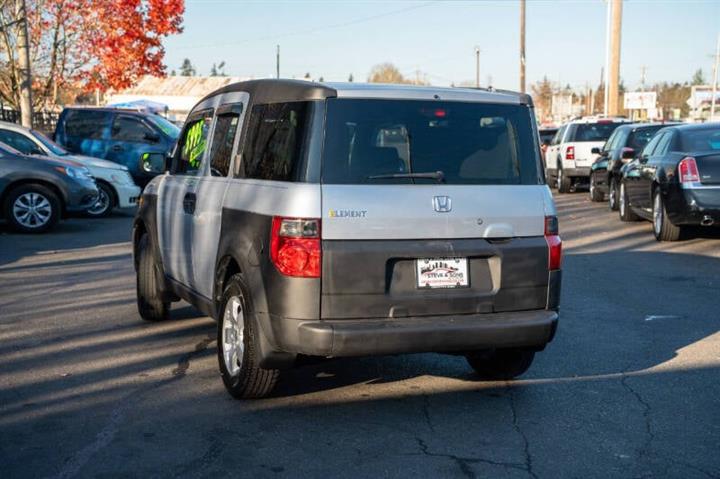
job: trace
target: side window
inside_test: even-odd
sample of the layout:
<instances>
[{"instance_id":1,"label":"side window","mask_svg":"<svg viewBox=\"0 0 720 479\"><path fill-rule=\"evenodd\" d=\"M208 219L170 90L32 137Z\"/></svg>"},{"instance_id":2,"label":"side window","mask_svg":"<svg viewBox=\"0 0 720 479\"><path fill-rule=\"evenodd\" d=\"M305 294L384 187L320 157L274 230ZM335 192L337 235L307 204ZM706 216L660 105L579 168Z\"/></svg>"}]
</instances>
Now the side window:
<instances>
[{"instance_id":1,"label":"side window","mask_svg":"<svg viewBox=\"0 0 720 479\"><path fill-rule=\"evenodd\" d=\"M621 134L620 130L616 130L616 131L612 133L602 148L603 151L609 151L613 150L617 148L620 141Z\"/></svg>"},{"instance_id":2,"label":"side window","mask_svg":"<svg viewBox=\"0 0 720 479\"><path fill-rule=\"evenodd\" d=\"M238 104L230 107L225 111L219 110L216 119L211 148L210 153L210 175L224 177L228 175L235 138L238 129L242 108L242 104Z\"/></svg>"},{"instance_id":3,"label":"side window","mask_svg":"<svg viewBox=\"0 0 720 479\"><path fill-rule=\"evenodd\" d=\"M212 118L212 111L208 111L196 116L191 117L188 121L178 143L177 149L179 153L177 156L177 161L174 170L174 174L192 175L196 175L201 168L203 158L207 145L207 139Z\"/></svg>"},{"instance_id":4,"label":"side window","mask_svg":"<svg viewBox=\"0 0 720 479\"><path fill-rule=\"evenodd\" d=\"M551 142L551 145L556 145L560 143L567 127L567 125L565 125L561 127L553 138Z\"/></svg>"},{"instance_id":5,"label":"side window","mask_svg":"<svg viewBox=\"0 0 720 479\"><path fill-rule=\"evenodd\" d=\"M151 142L152 138L156 136L152 129L146 125L139 119L130 116L118 115L113 123L111 131L111 136L112 140L121 141L147 143Z\"/></svg>"},{"instance_id":6,"label":"side window","mask_svg":"<svg viewBox=\"0 0 720 479\"><path fill-rule=\"evenodd\" d=\"M654 156L661 155L665 154L668 150L669 145L673 135L671 132L666 132L661 139L658 144L653 154Z\"/></svg>"},{"instance_id":7,"label":"side window","mask_svg":"<svg viewBox=\"0 0 720 479\"><path fill-rule=\"evenodd\" d=\"M0 130L0 142L4 143L14 148L20 152L26 154L43 154L42 150L32 141L20 133L6 130Z\"/></svg>"},{"instance_id":8,"label":"side window","mask_svg":"<svg viewBox=\"0 0 720 479\"><path fill-rule=\"evenodd\" d=\"M65 132L68 136L92 139L102 139L104 128L107 127L110 120L110 113L105 111L81 110L75 110L68 112L65 122Z\"/></svg>"},{"instance_id":9,"label":"side window","mask_svg":"<svg viewBox=\"0 0 720 479\"><path fill-rule=\"evenodd\" d=\"M293 102L261 105L254 106L252 110L243 152L243 171L246 178L282 181L291 181L298 176L298 170L306 128L308 107L307 102Z\"/></svg>"},{"instance_id":10,"label":"side window","mask_svg":"<svg viewBox=\"0 0 720 479\"><path fill-rule=\"evenodd\" d=\"M641 156L645 157L646 156L651 156L656 148L659 142L664 135L664 133L660 133L655 135L645 147L642 152Z\"/></svg>"}]
</instances>

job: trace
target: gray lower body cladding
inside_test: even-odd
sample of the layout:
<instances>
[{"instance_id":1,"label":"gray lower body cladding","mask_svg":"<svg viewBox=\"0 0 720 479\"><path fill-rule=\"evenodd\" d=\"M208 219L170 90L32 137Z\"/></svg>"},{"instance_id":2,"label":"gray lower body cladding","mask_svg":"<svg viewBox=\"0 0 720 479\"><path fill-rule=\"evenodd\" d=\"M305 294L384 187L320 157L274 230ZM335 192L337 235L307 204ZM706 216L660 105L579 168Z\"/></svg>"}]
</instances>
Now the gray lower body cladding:
<instances>
[{"instance_id":1,"label":"gray lower body cladding","mask_svg":"<svg viewBox=\"0 0 720 479\"><path fill-rule=\"evenodd\" d=\"M343 240L323 241L323 260L321 314L323 319L393 318L488 313L544 309L548 306L548 248L544 237L525 237L503 240L470 239L448 240ZM418 258L468 258L469 287L454 289L418 289L415 264Z\"/></svg>"},{"instance_id":2,"label":"gray lower body cladding","mask_svg":"<svg viewBox=\"0 0 720 479\"><path fill-rule=\"evenodd\" d=\"M549 310L530 311L452 316L434 316L381 319L301 321L277 317L266 318L273 326L278 344L283 350L314 356L339 357L428 352L458 352L497 348L523 347L540 350L553 338L557 326L558 312Z\"/></svg>"}]
</instances>

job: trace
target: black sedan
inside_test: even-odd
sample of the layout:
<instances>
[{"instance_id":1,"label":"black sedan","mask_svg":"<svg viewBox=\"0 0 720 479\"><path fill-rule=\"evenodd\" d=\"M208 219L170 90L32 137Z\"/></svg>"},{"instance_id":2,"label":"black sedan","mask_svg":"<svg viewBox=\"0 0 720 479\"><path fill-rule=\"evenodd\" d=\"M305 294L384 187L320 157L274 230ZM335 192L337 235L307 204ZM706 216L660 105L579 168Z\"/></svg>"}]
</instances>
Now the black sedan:
<instances>
[{"instance_id":1,"label":"black sedan","mask_svg":"<svg viewBox=\"0 0 720 479\"><path fill-rule=\"evenodd\" d=\"M674 241L681 238L687 226L700 225L707 227L720 225L720 123L710 123L667 127L655 135L643 150L639 158L623 167L619 202L620 218L624 221L645 219L653 222L653 231L658 241Z\"/></svg>"},{"instance_id":2,"label":"black sedan","mask_svg":"<svg viewBox=\"0 0 720 479\"><path fill-rule=\"evenodd\" d=\"M622 166L639 156L642 150L656 132L665 127L677 124L661 123L633 123L619 126L608 139L602 149L594 150L592 152L600 155L591 166L590 183L590 199L597 202L604 201L607 195L610 209L618 210L618 196Z\"/></svg>"}]
</instances>

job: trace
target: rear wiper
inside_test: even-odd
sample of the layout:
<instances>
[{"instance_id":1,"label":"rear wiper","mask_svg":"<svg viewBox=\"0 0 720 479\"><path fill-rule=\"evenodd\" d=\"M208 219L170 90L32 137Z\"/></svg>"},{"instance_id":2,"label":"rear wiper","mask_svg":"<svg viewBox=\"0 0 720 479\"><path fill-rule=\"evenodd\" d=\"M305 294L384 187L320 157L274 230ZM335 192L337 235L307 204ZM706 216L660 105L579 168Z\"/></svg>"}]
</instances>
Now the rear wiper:
<instances>
[{"instance_id":1,"label":"rear wiper","mask_svg":"<svg viewBox=\"0 0 720 479\"><path fill-rule=\"evenodd\" d=\"M443 172L438 170L438 171L432 172L402 173L395 173L376 175L368 176L367 179L398 179L402 178L419 179L433 179L440 183L445 183L445 177Z\"/></svg>"}]
</instances>

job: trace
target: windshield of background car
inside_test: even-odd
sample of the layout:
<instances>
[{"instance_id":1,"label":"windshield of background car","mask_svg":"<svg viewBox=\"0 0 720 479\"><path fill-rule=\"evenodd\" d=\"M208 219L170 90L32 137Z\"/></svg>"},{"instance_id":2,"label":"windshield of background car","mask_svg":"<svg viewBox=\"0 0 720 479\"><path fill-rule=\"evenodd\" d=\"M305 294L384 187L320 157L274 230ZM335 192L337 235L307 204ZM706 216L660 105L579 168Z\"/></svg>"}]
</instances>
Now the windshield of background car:
<instances>
[{"instance_id":1,"label":"windshield of background car","mask_svg":"<svg viewBox=\"0 0 720 479\"><path fill-rule=\"evenodd\" d=\"M376 100L330 99L327 103L325 135L322 166L322 182L328 184L384 184L433 183L439 181L434 178L370 178L381 175L442 172L446 184L539 184L537 141L534 136L530 110L527 106L482 103L405 100Z\"/></svg>"},{"instance_id":2,"label":"windshield of background car","mask_svg":"<svg viewBox=\"0 0 720 479\"><path fill-rule=\"evenodd\" d=\"M575 142L602 142L606 141L617 127L620 126L620 123L609 122L605 123L579 123L575 125L574 132L571 139L568 141Z\"/></svg>"},{"instance_id":3,"label":"windshield of background car","mask_svg":"<svg viewBox=\"0 0 720 479\"><path fill-rule=\"evenodd\" d=\"M168 120L160 116L153 115L147 118L147 119L173 140L177 140L181 132L180 128Z\"/></svg>"},{"instance_id":4,"label":"windshield of background car","mask_svg":"<svg viewBox=\"0 0 720 479\"><path fill-rule=\"evenodd\" d=\"M641 151L655 134L658 130L662 129L666 125L659 125L655 127L651 127L641 128L636 130L631 133L627 141L626 146L633 149L637 152Z\"/></svg>"},{"instance_id":5,"label":"windshield of background car","mask_svg":"<svg viewBox=\"0 0 720 479\"><path fill-rule=\"evenodd\" d=\"M69 154L68 151L63 148L59 145L48 138L43 134L35 130L31 130L30 133L39 141L52 152L56 155L61 156L65 156Z\"/></svg>"},{"instance_id":6,"label":"windshield of background car","mask_svg":"<svg viewBox=\"0 0 720 479\"><path fill-rule=\"evenodd\" d=\"M681 132L682 144L682 151L720 151L720 127L714 127L716 128L711 128L695 130L689 130Z\"/></svg>"}]
</instances>

